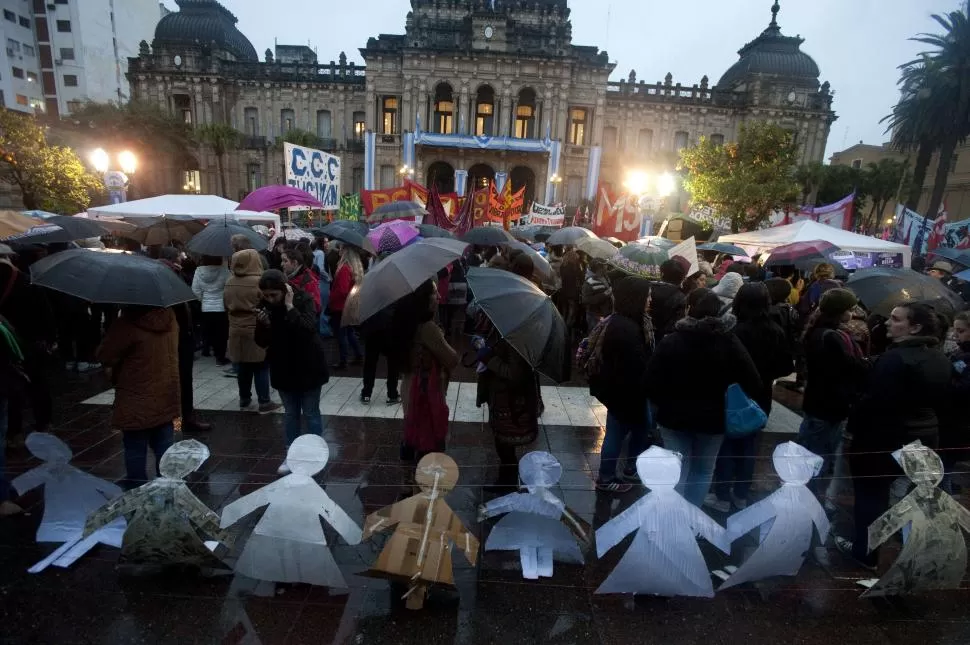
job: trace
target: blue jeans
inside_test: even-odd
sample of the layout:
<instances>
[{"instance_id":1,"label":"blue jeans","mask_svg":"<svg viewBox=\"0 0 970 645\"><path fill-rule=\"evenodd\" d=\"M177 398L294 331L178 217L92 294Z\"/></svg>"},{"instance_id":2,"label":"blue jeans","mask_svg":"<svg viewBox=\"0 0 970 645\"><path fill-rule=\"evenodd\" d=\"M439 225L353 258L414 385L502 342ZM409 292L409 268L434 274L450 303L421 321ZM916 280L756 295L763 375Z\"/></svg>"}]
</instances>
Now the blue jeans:
<instances>
[{"instance_id":1,"label":"blue jeans","mask_svg":"<svg viewBox=\"0 0 970 645\"><path fill-rule=\"evenodd\" d=\"M6 466L6 460L5 456L6 450L6 438L8 426L8 409L9 411L8 399L4 398L0 398L0 502L10 499L10 485L5 476Z\"/></svg>"},{"instance_id":2,"label":"blue jeans","mask_svg":"<svg viewBox=\"0 0 970 645\"><path fill-rule=\"evenodd\" d=\"M809 487L817 493L823 493L828 484L825 480L829 475L833 465L835 455L842 441L844 421L832 422L806 415L800 426L797 440L800 445L823 458L823 465L818 476L809 483Z\"/></svg>"},{"instance_id":3,"label":"blue jeans","mask_svg":"<svg viewBox=\"0 0 970 645\"><path fill-rule=\"evenodd\" d=\"M342 365L346 365L350 351L352 350L356 359L362 361L364 354L360 346L355 332L352 327L346 327L342 325L342 312L331 312L330 322L331 328L336 337L338 342L339 362Z\"/></svg>"},{"instance_id":4,"label":"blue jeans","mask_svg":"<svg viewBox=\"0 0 970 645\"><path fill-rule=\"evenodd\" d=\"M147 468L147 451L150 445L155 457L156 475L160 475L160 461L163 454L174 443L174 424L170 422L153 428L138 430L124 430L122 433L125 455L124 455L127 474L125 484L127 488L132 488L140 485L148 481Z\"/></svg>"},{"instance_id":5,"label":"blue jeans","mask_svg":"<svg viewBox=\"0 0 970 645\"><path fill-rule=\"evenodd\" d=\"M680 453L683 459L680 481L676 488L688 502L700 507L709 491L719 451L724 437L720 434L705 434L693 432L683 432L669 429L659 426L665 449Z\"/></svg>"},{"instance_id":6,"label":"blue jeans","mask_svg":"<svg viewBox=\"0 0 970 645\"><path fill-rule=\"evenodd\" d=\"M305 391L278 391L284 408L284 425L287 447L298 437L303 434L309 434L322 435L323 430L320 409L321 387ZM302 432L301 418L306 419L306 433Z\"/></svg>"},{"instance_id":7,"label":"blue jeans","mask_svg":"<svg viewBox=\"0 0 970 645\"><path fill-rule=\"evenodd\" d=\"M755 459L761 432L756 432L745 437L739 438L731 438L725 437L721 446L715 470L715 480L714 489L719 499L725 501L731 501L733 495L742 500L747 500L752 483L755 467Z\"/></svg>"},{"instance_id":8,"label":"blue jeans","mask_svg":"<svg viewBox=\"0 0 970 645\"><path fill-rule=\"evenodd\" d=\"M252 400L252 388L255 384L257 399L260 404L270 402L270 377L268 365L264 363L238 363L237 380L240 400L244 402Z\"/></svg>"},{"instance_id":9,"label":"blue jeans","mask_svg":"<svg viewBox=\"0 0 970 645\"><path fill-rule=\"evenodd\" d=\"M649 403L647 419L644 423L624 423L617 419L612 413L608 412L606 420L606 430L600 454L599 481L606 483L616 478L616 465L620 455L624 439L629 433L630 437L625 472L631 474L635 473L635 460L650 445L649 426Z\"/></svg>"}]
</instances>

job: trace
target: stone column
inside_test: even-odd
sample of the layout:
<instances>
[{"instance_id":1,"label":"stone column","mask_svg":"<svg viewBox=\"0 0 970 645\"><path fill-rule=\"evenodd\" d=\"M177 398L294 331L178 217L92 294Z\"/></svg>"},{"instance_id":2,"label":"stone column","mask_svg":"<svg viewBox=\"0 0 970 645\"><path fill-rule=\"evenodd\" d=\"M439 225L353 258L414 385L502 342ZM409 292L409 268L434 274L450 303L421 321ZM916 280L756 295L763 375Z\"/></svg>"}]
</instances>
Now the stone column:
<instances>
[{"instance_id":1,"label":"stone column","mask_svg":"<svg viewBox=\"0 0 970 645\"><path fill-rule=\"evenodd\" d=\"M462 85L459 92L459 98L455 105L454 126L454 131L459 134L464 134L469 131L468 120L468 86Z\"/></svg>"},{"instance_id":2,"label":"stone column","mask_svg":"<svg viewBox=\"0 0 970 645\"><path fill-rule=\"evenodd\" d=\"M376 120L376 96L375 92L372 88L368 88L366 92L365 117L367 129L375 131L375 132L379 130Z\"/></svg>"},{"instance_id":3,"label":"stone column","mask_svg":"<svg viewBox=\"0 0 970 645\"><path fill-rule=\"evenodd\" d=\"M497 126L495 129L498 136L509 136L509 109L512 104L512 101L509 89L507 89L503 91L499 108L499 114Z\"/></svg>"}]
</instances>

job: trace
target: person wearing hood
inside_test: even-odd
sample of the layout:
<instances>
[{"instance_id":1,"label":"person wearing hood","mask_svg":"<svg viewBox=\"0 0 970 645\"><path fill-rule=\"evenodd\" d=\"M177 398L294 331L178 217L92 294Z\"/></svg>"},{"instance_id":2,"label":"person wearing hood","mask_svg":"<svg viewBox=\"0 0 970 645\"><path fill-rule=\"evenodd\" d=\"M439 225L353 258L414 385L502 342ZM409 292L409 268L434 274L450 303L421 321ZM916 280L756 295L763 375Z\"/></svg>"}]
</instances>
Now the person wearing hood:
<instances>
[{"instance_id":1,"label":"person wearing hood","mask_svg":"<svg viewBox=\"0 0 970 645\"><path fill-rule=\"evenodd\" d=\"M629 482L638 481L635 464L637 456L650 446L647 392L642 387L645 370L653 350L654 331L649 312L652 283L644 278L630 276L617 281L614 293L615 311L608 319L590 351L596 364L589 374L590 394L598 399L607 409L606 427L600 455L600 464L596 487L601 492L624 493L633 488ZM623 442L630 435L628 455L621 479L618 479L616 469Z\"/></svg>"},{"instance_id":2,"label":"person wearing hood","mask_svg":"<svg viewBox=\"0 0 970 645\"><path fill-rule=\"evenodd\" d=\"M740 274L732 272L727 272L717 285L711 291L718 297L721 302L721 312L726 313L730 312L733 306L734 299L744 283L744 279Z\"/></svg>"},{"instance_id":3,"label":"person wearing hood","mask_svg":"<svg viewBox=\"0 0 970 645\"><path fill-rule=\"evenodd\" d=\"M256 315L257 323L254 338L257 345L266 348L272 386L278 391L283 402L285 437L287 447L302 434L322 435L323 426L320 410L321 389L329 380L325 348L318 332L318 321L314 303L309 295L293 287L282 272L269 269L258 279L262 300ZM280 475L291 474L285 462L277 469ZM306 425L306 433L302 427L303 419Z\"/></svg>"},{"instance_id":4,"label":"person wearing hood","mask_svg":"<svg viewBox=\"0 0 970 645\"><path fill-rule=\"evenodd\" d=\"M266 351L255 342L256 315L261 299L259 281L263 272L261 258L254 249L245 249L234 254L231 260L231 275L227 281L224 292L225 306L229 321L228 351L230 360L238 367L237 377L240 409L247 409L252 403L252 390L254 381L260 414L270 412L280 407L270 399L269 369L266 364Z\"/></svg>"},{"instance_id":5,"label":"person wearing hood","mask_svg":"<svg viewBox=\"0 0 970 645\"><path fill-rule=\"evenodd\" d=\"M686 276L687 268L680 262L675 259L671 259L664 262L660 267L661 275L661 281L652 283L651 296L650 314L655 330L655 339L658 344L666 335L674 330L675 324L686 315L687 303L686 297L682 290L682 284Z\"/></svg>"},{"instance_id":6,"label":"person wearing hood","mask_svg":"<svg viewBox=\"0 0 970 645\"><path fill-rule=\"evenodd\" d=\"M721 315L722 304L719 298L709 289L698 289L692 292L688 300L688 316L677 323L674 331L659 342L647 367L644 382L645 391L656 411L656 420L666 449L681 453L685 460L677 490L691 503L700 507L709 491L717 457L725 432L725 391L733 384L738 384L750 399L761 396L763 385L756 366L742 343L732 332L734 315Z\"/></svg>"},{"instance_id":7,"label":"person wearing hood","mask_svg":"<svg viewBox=\"0 0 970 645\"><path fill-rule=\"evenodd\" d=\"M228 337L228 318L226 314L224 300L224 289L230 274L221 257L204 256L200 267L196 270L192 283L192 290L201 302L202 327L206 345L211 347L218 366L224 366L230 363L226 357Z\"/></svg>"},{"instance_id":8,"label":"person wearing hood","mask_svg":"<svg viewBox=\"0 0 970 645\"><path fill-rule=\"evenodd\" d=\"M894 479L903 474L891 453L916 440L934 451L939 447L940 424L947 412L953 366L947 357L939 348L941 338L945 336L948 322L930 306L920 303L906 303L893 309L886 325L892 345L875 363L868 375L863 392L850 413L848 431L852 438L852 451L849 455L854 491L854 537L851 541L841 537L835 537L836 547L865 568L874 568L878 561L878 551L868 549L868 529L889 507L890 488Z\"/></svg>"},{"instance_id":9,"label":"person wearing hood","mask_svg":"<svg viewBox=\"0 0 970 645\"><path fill-rule=\"evenodd\" d=\"M181 412L179 377L179 328L173 309L128 307L109 329L97 353L98 360L109 370L115 391L111 423L113 427L122 431L126 472L125 487L134 488L148 481L147 468L147 452L150 445L155 457L157 475L159 471L158 465L162 456L174 441L174 420Z\"/></svg>"},{"instance_id":10,"label":"person wearing hood","mask_svg":"<svg viewBox=\"0 0 970 645\"><path fill-rule=\"evenodd\" d=\"M587 323L587 329L591 332L602 318L611 314L613 310L613 295L611 287L606 275L608 266L604 260L592 259L587 270L581 293L581 302L586 309Z\"/></svg>"}]
</instances>

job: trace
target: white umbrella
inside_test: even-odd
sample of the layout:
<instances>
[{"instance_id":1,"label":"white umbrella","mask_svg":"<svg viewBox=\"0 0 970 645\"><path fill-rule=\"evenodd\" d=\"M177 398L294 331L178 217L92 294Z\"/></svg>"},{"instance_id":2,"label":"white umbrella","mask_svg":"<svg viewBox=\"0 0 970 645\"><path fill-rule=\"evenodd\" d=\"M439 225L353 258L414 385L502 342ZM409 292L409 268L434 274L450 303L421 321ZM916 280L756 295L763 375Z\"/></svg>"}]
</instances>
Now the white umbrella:
<instances>
[{"instance_id":1,"label":"white umbrella","mask_svg":"<svg viewBox=\"0 0 970 645\"><path fill-rule=\"evenodd\" d=\"M444 238L431 238L422 240L392 254L381 262L366 275L360 288L360 321L365 320L414 291L426 281L435 277L439 271L462 257L468 245L460 241Z\"/></svg>"},{"instance_id":2,"label":"white umbrella","mask_svg":"<svg viewBox=\"0 0 970 645\"><path fill-rule=\"evenodd\" d=\"M238 206L238 202L212 195L190 195L172 194L102 206L88 208L88 213L92 216L101 216L135 218L175 216L209 219L219 216L223 217Z\"/></svg>"}]
</instances>

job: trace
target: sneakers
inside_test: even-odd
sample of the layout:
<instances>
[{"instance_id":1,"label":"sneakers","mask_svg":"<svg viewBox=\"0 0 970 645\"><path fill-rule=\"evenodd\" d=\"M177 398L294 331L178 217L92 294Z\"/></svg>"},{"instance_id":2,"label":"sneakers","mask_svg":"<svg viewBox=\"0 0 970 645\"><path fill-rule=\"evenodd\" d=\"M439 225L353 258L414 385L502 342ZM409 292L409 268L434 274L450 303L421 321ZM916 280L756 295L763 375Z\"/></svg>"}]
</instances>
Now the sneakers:
<instances>
[{"instance_id":1,"label":"sneakers","mask_svg":"<svg viewBox=\"0 0 970 645\"><path fill-rule=\"evenodd\" d=\"M238 375L238 370L234 367L230 366L230 367L223 371L223 376L229 378L236 378Z\"/></svg>"},{"instance_id":2,"label":"sneakers","mask_svg":"<svg viewBox=\"0 0 970 645\"><path fill-rule=\"evenodd\" d=\"M371 397L372 396L361 393L360 398L360 402L365 405L370 403L371 401Z\"/></svg>"},{"instance_id":3,"label":"sneakers","mask_svg":"<svg viewBox=\"0 0 970 645\"><path fill-rule=\"evenodd\" d=\"M861 568L874 573L877 569L877 566L859 558L854 553L853 542L840 536L833 535L833 541L838 550L848 559Z\"/></svg>"},{"instance_id":4,"label":"sneakers","mask_svg":"<svg viewBox=\"0 0 970 645\"><path fill-rule=\"evenodd\" d=\"M101 368L101 364L94 362L77 362L76 368L79 373L83 373L99 369Z\"/></svg>"},{"instance_id":5,"label":"sneakers","mask_svg":"<svg viewBox=\"0 0 970 645\"><path fill-rule=\"evenodd\" d=\"M402 400L401 399L400 395L392 395L394 396L389 395L387 399L387 405L390 406L400 404Z\"/></svg>"},{"instance_id":6,"label":"sneakers","mask_svg":"<svg viewBox=\"0 0 970 645\"><path fill-rule=\"evenodd\" d=\"M239 407L242 411L250 407L252 403L252 399L250 398L246 398L248 399L240 399L239 403Z\"/></svg>"},{"instance_id":7,"label":"sneakers","mask_svg":"<svg viewBox=\"0 0 970 645\"><path fill-rule=\"evenodd\" d=\"M633 488L633 484L626 483L615 479L605 482L597 481L595 485L597 491L618 494L622 494L628 492Z\"/></svg>"},{"instance_id":8,"label":"sneakers","mask_svg":"<svg viewBox=\"0 0 970 645\"><path fill-rule=\"evenodd\" d=\"M272 401L264 403L260 403L258 407L258 414L267 414L273 412L281 407L280 404Z\"/></svg>"},{"instance_id":9,"label":"sneakers","mask_svg":"<svg viewBox=\"0 0 970 645\"><path fill-rule=\"evenodd\" d=\"M229 359L225 358L220 358L222 359L216 359L216 365L222 367L229 365L231 365L231 361Z\"/></svg>"},{"instance_id":10,"label":"sneakers","mask_svg":"<svg viewBox=\"0 0 970 645\"><path fill-rule=\"evenodd\" d=\"M277 474L282 475L286 475L291 474L291 469L287 466L285 462L279 466L277 470Z\"/></svg>"}]
</instances>

